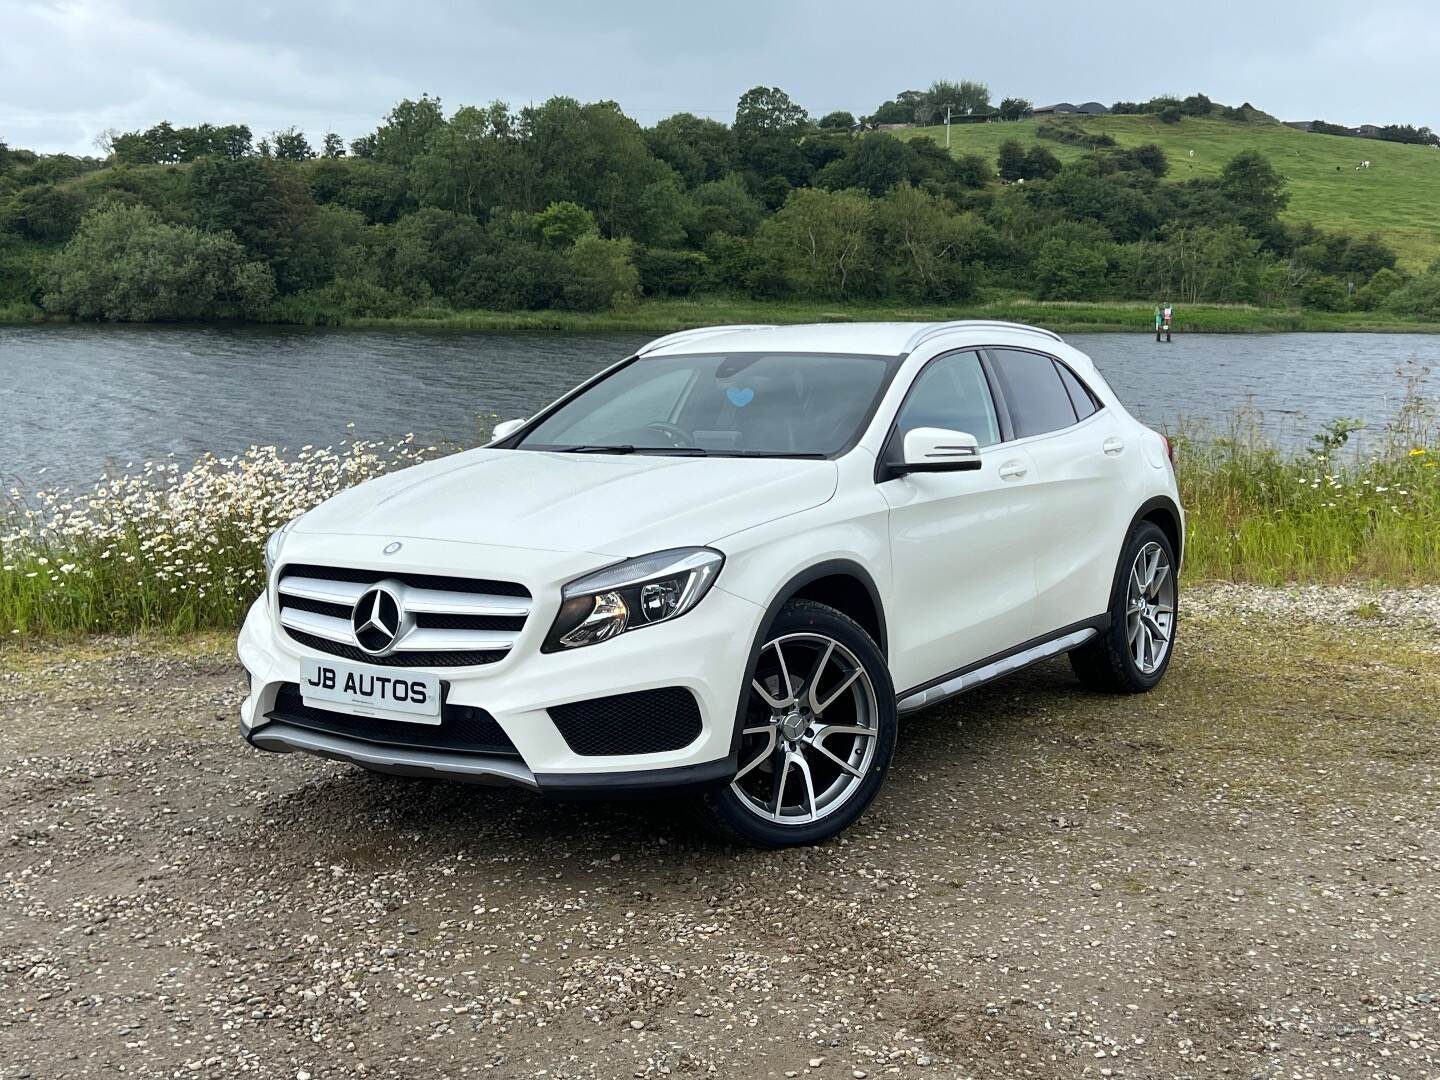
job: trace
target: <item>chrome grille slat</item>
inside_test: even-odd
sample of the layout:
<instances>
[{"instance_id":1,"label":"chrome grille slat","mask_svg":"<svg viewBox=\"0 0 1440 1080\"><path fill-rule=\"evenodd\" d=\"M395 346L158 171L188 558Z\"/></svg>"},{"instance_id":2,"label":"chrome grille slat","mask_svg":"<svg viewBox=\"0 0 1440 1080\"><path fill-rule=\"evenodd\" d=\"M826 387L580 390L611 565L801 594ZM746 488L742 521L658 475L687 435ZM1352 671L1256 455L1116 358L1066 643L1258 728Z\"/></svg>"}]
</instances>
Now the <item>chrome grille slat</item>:
<instances>
[{"instance_id":1,"label":"chrome grille slat","mask_svg":"<svg viewBox=\"0 0 1440 1080\"><path fill-rule=\"evenodd\" d=\"M318 613L296 609L289 609L282 607L280 611L280 621L286 628L296 630L344 645L355 646L355 638L350 622L346 620Z\"/></svg>"},{"instance_id":2,"label":"chrome grille slat","mask_svg":"<svg viewBox=\"0 0 1440 1080\"><path fill-rule=\"evenodd\" d=\"M300 576L282 578L277 589L281 594L330 603L352 605L362 596L369 586L361 583L326 580Z\"/></svg>"},{"instance_id":3,"label":"chrome grille slat","mask_svg":"<svg viewBox=\"0 0 1440 1080\"><path fill-rule=\"evenodd\" d=\"M459 666L493 663L512 649L531 611L532 599L527 589L517 583L491 580L296 564L293 573L282 566L276 585L280 624L303 645L347 658L386 664L404 663L406 654L414 654L416 666ZM401 607L401 636L385 653L369 653L360 645L350 617L341 614L353 608L373 588L383 582Z\"/></svg>"},{"instance_id":4,"label":"chrome grille slat","mask_svg":"<svg viewBox=\"0 0 1440 1080\"><path fill-rule=\"evenodd\" d=\"M420 651L507 651L513 647L515 634L501 631L459 630L422 627L415 627L396 644L394 652Z\"/></svg>"},{"instance_id":5,"label":"chrome grille slat","mask_svg":"<svg viewBox=\"0 0 1440 1080\"><path fill-rule=\"evenodd\" d=\"M508 596L407 588L405 592L405 606L408 611L419 613L489 616L528 616L532 602L527 598Z\"/></svg>"}]
</instances>

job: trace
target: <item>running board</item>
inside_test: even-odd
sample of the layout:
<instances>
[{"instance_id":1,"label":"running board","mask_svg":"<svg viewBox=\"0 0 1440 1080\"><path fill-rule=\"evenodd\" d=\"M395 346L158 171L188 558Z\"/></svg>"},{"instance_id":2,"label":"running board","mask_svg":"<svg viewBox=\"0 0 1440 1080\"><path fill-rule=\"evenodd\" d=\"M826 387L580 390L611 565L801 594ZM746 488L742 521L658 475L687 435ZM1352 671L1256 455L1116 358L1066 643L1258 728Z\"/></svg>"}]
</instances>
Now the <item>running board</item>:
<instances>
[{"instance_id":1,"label":"running board","mask_svg":"<svg viewBox=\"0 0 1440 1080\"><path fill-rule=\"evenodd\" d=\"M1092 638L1099 632L1095 627L1086 627L990 662L970 671L955 675L933 686L910 694L899 700L897 707L900 713L908 713L924 708L1041 661L1068 652Z\"/></svg>"}]
</instances>

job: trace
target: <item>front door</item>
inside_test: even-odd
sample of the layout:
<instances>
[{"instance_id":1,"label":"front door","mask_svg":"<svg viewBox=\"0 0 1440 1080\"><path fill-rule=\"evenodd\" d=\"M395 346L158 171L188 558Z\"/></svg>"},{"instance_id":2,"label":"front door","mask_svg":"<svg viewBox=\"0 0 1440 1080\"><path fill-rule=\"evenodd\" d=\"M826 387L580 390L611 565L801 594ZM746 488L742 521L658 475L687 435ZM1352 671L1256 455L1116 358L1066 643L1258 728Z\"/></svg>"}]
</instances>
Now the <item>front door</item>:
<instances>
[{"instance_id":1,"label":"front door","mask_svg":"<svg viewBox=\"0 0 1440 1080\"><path fill-rule=\"evenodd\" d=\"M889 620L891 665L897 691L903 691L1008 650L1028 640L1033 620L1035 585L1033 552L1047 526L1036 494L1034 463L1024 448L1001 442L1001 431L989 386L977 353L966 351L938 356L919 374L902 404L884 454L900 454L905 432L917 427L938 427L973 434L981 448L982 467L976 471L908 474L879 485L888 503L894 586L893 615Z\"/></svg>"}]
</instances>

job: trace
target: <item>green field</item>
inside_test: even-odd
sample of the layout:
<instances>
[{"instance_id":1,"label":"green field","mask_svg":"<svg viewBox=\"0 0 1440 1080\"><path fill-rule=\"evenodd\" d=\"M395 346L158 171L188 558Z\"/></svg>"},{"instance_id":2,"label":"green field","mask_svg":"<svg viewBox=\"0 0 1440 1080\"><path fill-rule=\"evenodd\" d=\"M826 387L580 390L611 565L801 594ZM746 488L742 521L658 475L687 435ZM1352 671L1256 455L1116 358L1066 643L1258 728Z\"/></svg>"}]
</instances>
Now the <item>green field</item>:
<instances>
[{"instance_id":1,"label":"green field","mask_svg":"<svg viewBox=\"0 0 1440 1080\"><path fill-rule=\"evenodd\" d=\"M1216 176L1228 160L1244 150L1264 153L1287 181L1291 201L1284 218L1355 234L1376 233L1397 251L1402 268L1419 272L1440 256L1440 151L1429 147L1303 132L1275 123L1247 123L1187 117L1177 124L1166 124L1152 116L1127 115L1083 118L1078 124L1087 132L1109 134L1123 147L1155 142L1165 150L1171 165L1169 180ZM951 150L956 154L978 153L993 162L1000 144L1008 139L1045 145L1064 161L1086 154L1086 149L1035 136L1041 120L1026 121L951 126ZM944 127L897 131L900 138L927 136L944 145ZM1369 159L1371 168L1356 170L1356 163Z\"/></svg>"}]
</instances>

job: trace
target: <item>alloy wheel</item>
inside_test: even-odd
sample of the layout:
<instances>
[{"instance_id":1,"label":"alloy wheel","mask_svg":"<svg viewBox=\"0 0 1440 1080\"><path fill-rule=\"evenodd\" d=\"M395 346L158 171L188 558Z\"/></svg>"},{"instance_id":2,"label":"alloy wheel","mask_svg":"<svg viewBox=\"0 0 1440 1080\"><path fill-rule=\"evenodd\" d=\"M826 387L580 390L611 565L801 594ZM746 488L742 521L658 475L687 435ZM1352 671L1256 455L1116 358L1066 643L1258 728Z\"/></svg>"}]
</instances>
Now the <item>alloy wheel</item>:
<instances>
[{"instance_id":1,"label":"alloy wheel","mask_svg":"<svg viewBox=\"0 0 1440 1080\"><path fill-rule=\"evenodd\" d=\"M836 812L853 797L868 775L877 748L879 713L874 685L863 664L845 644L821 633L792 633L775 638L763 646L747 699L738 771L732 783L732 790L746 810L767 821L784 825L808 825Z\"/></svg>"},{"instance_id":2,"label":"alloy wheel","mask_svg":"<svg viewBox=\"0 0 1440 1080\"><path fill-rule=\"evenodd\" d=\"M1174 627L1176 588L1174 574L1167 555L1159 543L1152 541L1145 544L1137 554L1129 575L1126 612L1128 639L1131 657L1137 669L1144 675L1154 674L1164 662L1169 650Z\"/></svg>"}]
</instances>

